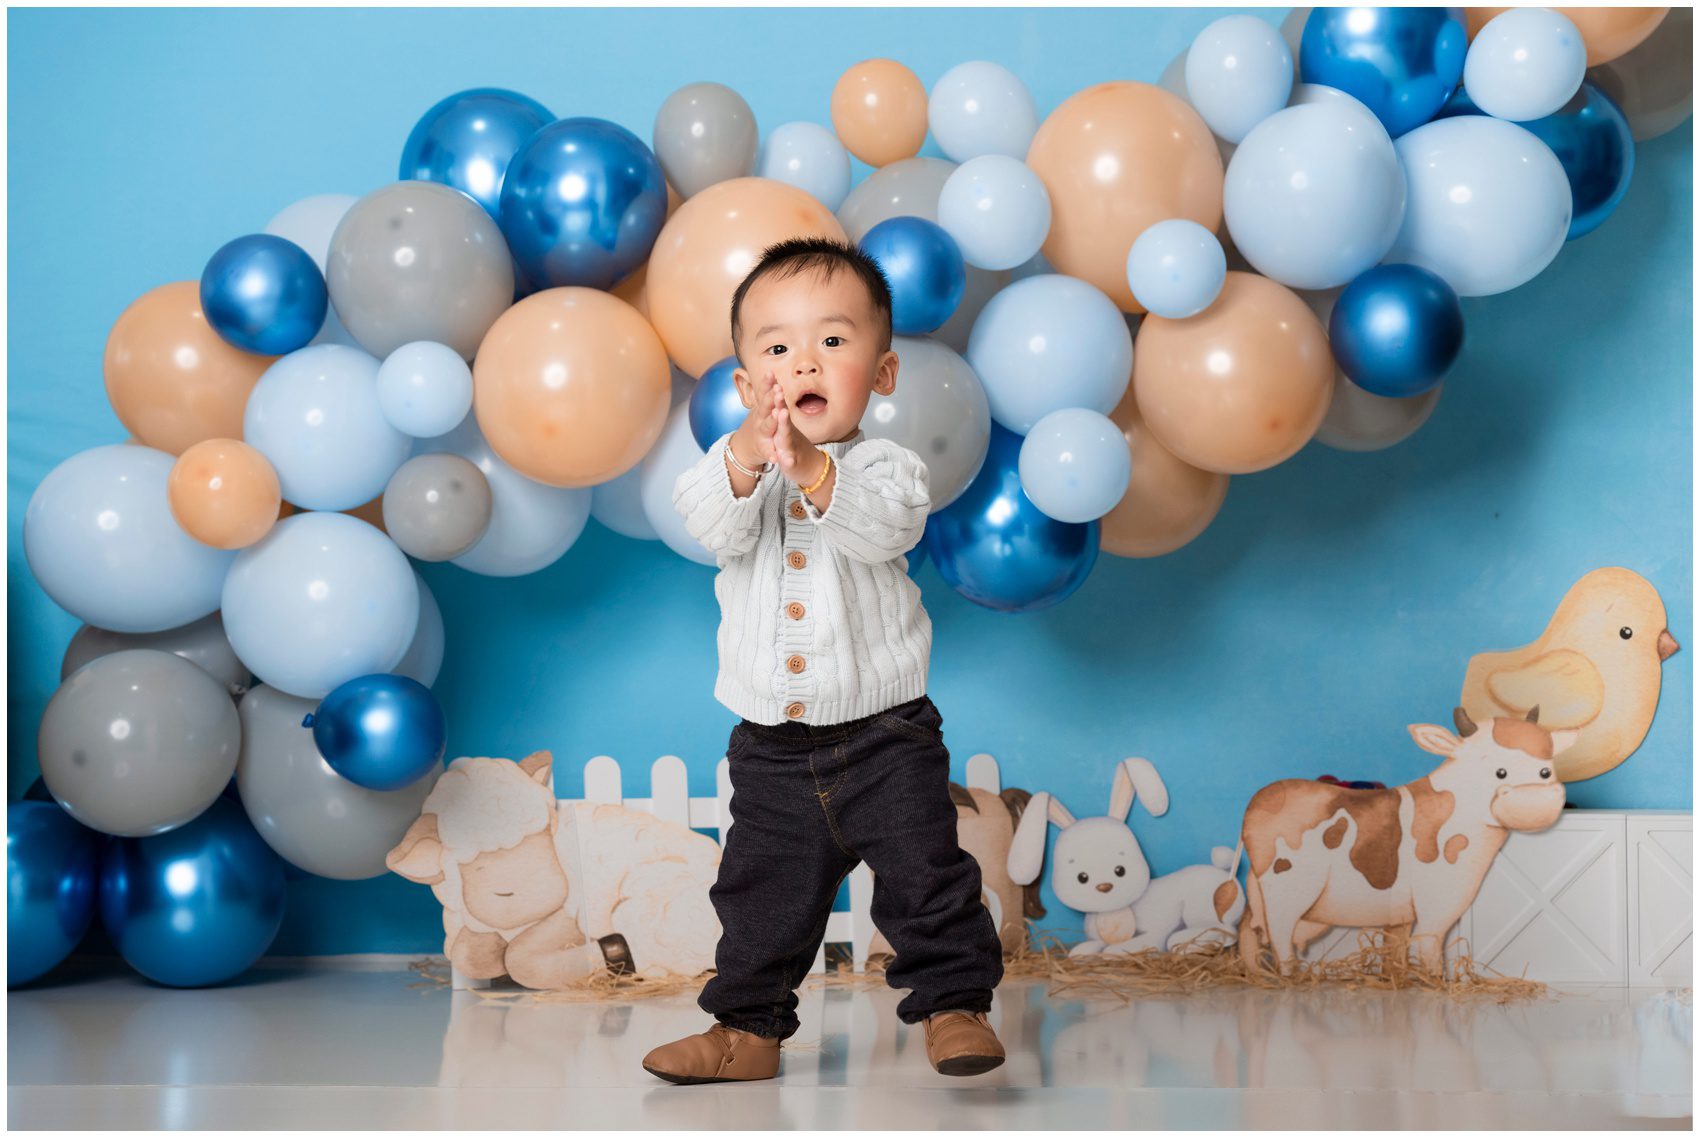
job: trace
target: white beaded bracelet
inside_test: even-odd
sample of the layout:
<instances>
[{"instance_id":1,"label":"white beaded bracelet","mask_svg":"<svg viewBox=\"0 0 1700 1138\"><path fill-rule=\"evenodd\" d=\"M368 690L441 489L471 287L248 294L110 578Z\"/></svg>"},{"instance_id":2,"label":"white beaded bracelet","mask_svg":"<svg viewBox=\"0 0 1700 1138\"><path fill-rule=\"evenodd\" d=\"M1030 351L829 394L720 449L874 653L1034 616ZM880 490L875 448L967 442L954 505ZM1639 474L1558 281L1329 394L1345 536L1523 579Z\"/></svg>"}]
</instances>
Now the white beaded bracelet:
<instances>
[{"instance_id":1,"label":"white beaded bracelet","mask_svg":"<svg viewBox=\"0 0 1700 1138\"><path fill-rule=\"evenodd\" d=\"M752 470L742 464L728 441L725 448L726 454L729 460L735 468L748 477L759 480L761 476L772 469L773 463L764 463L760 471Z\"/></svg>"}]
</instances>

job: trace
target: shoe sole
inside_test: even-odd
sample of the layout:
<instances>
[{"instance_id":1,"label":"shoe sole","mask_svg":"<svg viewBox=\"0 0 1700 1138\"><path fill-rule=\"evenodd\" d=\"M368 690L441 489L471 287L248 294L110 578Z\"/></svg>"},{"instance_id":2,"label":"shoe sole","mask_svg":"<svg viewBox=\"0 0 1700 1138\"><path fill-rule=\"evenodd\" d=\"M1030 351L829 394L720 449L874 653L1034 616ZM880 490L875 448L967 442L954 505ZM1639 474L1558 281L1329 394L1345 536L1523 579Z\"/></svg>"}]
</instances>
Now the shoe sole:
<instances>
[{"instance_id":1,"label":"shoe sole","mask_svg":"<svg viewBox=\"0 0 1700 1138\"><path fill-rule=\"evenodd\" d=\"M1004 1056L988 1055L965 1055L942 1060L935 1067L938 1073L949 1076L969 1076L978 1075L996 1068L1004 1062Z\"/></svg>"},{"instance_id":2,"label":"shoe sole","mask_svg":"<svg viewBox=\"0 0 1700 1138\"><path fill-rule=\"evenodd\" d=\"M643 1069L660 1079L676 1085L694 1085L742 1081L760 1081L776 1076L764 1076L759 1078L707 1077L676 1074L657 1069L645 1064Z\"/></svg>"}]
</instances>

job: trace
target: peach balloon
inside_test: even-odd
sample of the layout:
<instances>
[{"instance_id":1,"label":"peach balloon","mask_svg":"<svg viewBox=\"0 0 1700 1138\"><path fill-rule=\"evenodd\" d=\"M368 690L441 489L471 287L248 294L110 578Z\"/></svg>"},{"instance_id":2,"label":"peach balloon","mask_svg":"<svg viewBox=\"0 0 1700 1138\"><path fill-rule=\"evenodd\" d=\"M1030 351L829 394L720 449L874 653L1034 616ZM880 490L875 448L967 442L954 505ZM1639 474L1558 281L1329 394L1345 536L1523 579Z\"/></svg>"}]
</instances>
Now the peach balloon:
<instances>
[{"instance_id":1,"label":"peach balloon","mask_svg":"<svg viewBox=\"0 0 1700 1138\"><path fill-rule=\"evenodd\" d=\"M1264 470L1292 456L1313 436L1327 412L1333 388L1334 366L1325 330L1305 302L1286 287L1259 275L1230 271L1218 300L1201 314L1179 321L1147 315L1136 337L1133 384L1140 414L1159 442L1181 460L1205 470L1234 474Z\"/></svg>"},{"instance_id":2,"label":"peach balloon","mask_svg":"<svg viewBox=\"0 0 1700 1138\"><path fill-rule=\"evenodd\" d=\"M223 340L207 321L201 308L198 281L178 281L145 292L121 313L108 335L102 364L110 403L123 425L144 444L177 456L204 439L242 437L243 415L249 393L276 357L245 353Z\"/></svg>"},{"instance_id":3,"label":"peach balloon","mask_svg":"<svg viewBox=\"0 0 1700 1138\"><path fill-rule=\"evenodd\" d=\"M1026 160L1045 186L1052 206L1052 223L1041 253L1057 272L1084 279L1110 296L1125 313L1143 313L1128 284L1126 259L1135 239L1151 224L1171 218L1187 218L1214 232L1222 221L1224 166L1213 134L1198 113L1171 92L1141 82L1113 81L1086 88L1062 103L1039 126Z\"/></svg>"},{"instance_id":4,"label":"peach balloon","mask_svg":"<svg viewBox=\"0 0 1700 1138\"><path fill-rule=\"evenodd\" d=\"M792 237L823 237L846 241L845 232L833 213L806 191L766 178L744 177L715 183L688 199L662 229L649 260L646 287L650 320L673 361L688 375L699 378L710 366L734 353L730 333L730 309L733 292L754 267L767 246Z\"/></svg>"},{"instance_id":5,"label":"peach balloon","mask_svg":"<svg viewBox=\"0 0 1700 1138\"><path fill-rule=\"evenodd\" d=\"M219 549L242 549L264 538L280 516L282 503L280 483L274 468L261 452L243 442L227 438L213 438L196 443L185 450L171 469L167 486L169 506L176 521L194 540Z\"/></svg>"},{"instance_id":6,"label":"peach balloon","mask_svg":"<svg viewBox=\"0 0 1700 1138\"><path fill-rule=\"evenodd\" d=\"M836 83L830 98L830 115L835 132L850 154L876 168L918 154L928 131L928 92L920 80L907 66L889 59L869 59L847 69Z\"/></svg>"},{"instance_id":7,"label":"peach balloon","mask_svg":"<svg viewBox=\"0 0 1700 1138\"><path fill-rule=\"evenodd\" d=\"M1565 16L1575 24L1586 47L1586 66L1593 67L1624 55L1649 37L1669 11L1668 7L1564 7L1550 9ZM1465 9L1467 35L1471 40L1490 19L1510 9L1506 7L1482 7Z\"/></svg>"},{"instance_id":8,"label":"peach balloon","mask_svg":"<svg viewBox=\"0 0 1700 1138\"><path fill-rule=\"evenodd\" d=\"M474 411L483 434L497 455L524 476L556 487L587 487L613 479L638 464L661 434L671 405L671 378L666 351L653 328L631 305L599 289L560 286L533 294L504 312L484 337L474 361Z\"/></svg>"},{"instance_id":9,"label":"peach balloon","mask_svg":"<svg viewBox=\"0 0 1700 1138\"><path fill-rule=\"evenodd\" d=\"M1110 417L1122 430L1133 462L1128 487L1119 504L1100 520L1100 549L1120 557L1141 558L1160 556L1182 547L1203 532L1219 512L1228 488L1229 475L1199 469L1181 461L1159 443L1141 419L1132 384Z\"/></svg>"}]
</instances>

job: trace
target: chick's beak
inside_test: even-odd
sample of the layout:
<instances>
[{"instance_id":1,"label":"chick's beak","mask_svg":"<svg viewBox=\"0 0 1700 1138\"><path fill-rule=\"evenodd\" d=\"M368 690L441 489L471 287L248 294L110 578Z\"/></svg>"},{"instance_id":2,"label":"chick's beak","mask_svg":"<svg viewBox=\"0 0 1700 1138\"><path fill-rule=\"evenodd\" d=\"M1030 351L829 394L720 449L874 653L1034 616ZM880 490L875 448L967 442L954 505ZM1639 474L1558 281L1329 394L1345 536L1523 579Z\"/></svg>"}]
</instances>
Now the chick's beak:
<instances>
[{"instance_id":1,"label":"chick's beak","mask_svg":"<svg viewBox=\"0 0 1700 1138\"><path fill-rule=\"evenodd\" d=\"M1662 630L1657 642L1657 650L1661 661L1667 659L1679 650L1680 646L1668 630Z\"/></svg>"}]
</instances>

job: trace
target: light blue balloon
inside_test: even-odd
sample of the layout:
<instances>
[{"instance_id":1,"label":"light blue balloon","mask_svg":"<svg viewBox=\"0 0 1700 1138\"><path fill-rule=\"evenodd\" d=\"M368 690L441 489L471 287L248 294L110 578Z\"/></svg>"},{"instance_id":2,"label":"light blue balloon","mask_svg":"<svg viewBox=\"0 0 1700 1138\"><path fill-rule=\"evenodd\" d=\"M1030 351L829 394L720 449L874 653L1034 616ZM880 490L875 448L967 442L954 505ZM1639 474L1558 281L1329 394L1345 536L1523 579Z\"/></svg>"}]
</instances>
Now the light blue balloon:
<instances>
[{"instance_id":1,"label":"light blue balloon","mask_svg":"<svg viewBox=\"0 0 1700 1138\"><path fill-rule=\"evenodd\" d=\"M127 444L98 447L72 456L50 471L31 496L23 523L24 552L31 571L51 599L84 623L119 633L144 633L176 628L216 611L225 576L237 554L207 546L190 537L171 514L166 486L175 460L168 454L151 448Z\"/></svg>"},{"instance_id":2,"label":"light blue balloon","mask_svg":"<svg viewBox=\"0 0 1700 1138\"><path fill-rule=\"evenodd\" d=\"M1048 193L1036 173L1019 159L993 154L971 159L952 171L940 191L937 210L940 225L955 239L967 264L989 270L1012 269L1032 259L1039 251L1051 226L1052 212Z\"/></svg>"},{"instance_id":3,"label":"light blue balloon","mask_svg":"<svg viewBox=\"0 0 1700 1138\"><path fill-rule=\"evenodd\" d=\"M451 560L454 565L481 575L501 577L524 575L541 570L559 559L575 543L589 519L592 494L589 488L556 488L526 478L494 454L479 429L475 415L468 415L452 433L420 442L420 453L455 453L476 465L489 482L492 498L491 520L482 538L466 553Z\"/></svg>"},{"instance_id":4,"label":"light blue balloon","mask_svg":"<svg viewBox=\"0 0 1700 1138\"><path fill-rule=\"evenodd\" d=\"M260 542L240 552L226 580L221 605L226 634L239 659L266 685L303 698L321 698L341 683L358 676L390 671L401 661L414 639L421 607L415 574L404 554L379 529L346 514L311 511L282 519Z\"/></svg>"},{"instance_id":5,"label":"light blue balloon","mask_svg":"<svg viewBox=\"0 0 1700 1138\"><path fill-rule=\"evenodd\" d=\"M592 486L591 515L601 524L619 534L638 540L658 540L659 536L643 511L641 484L642 467L640 463L614 479Z\"/></svg>"},{"instance_id":6,"label":"light blue balloon","mask_svg":"<svg viewBox=\"0 0 1700 1138\"><path fill-rule=\"evenodd\" d=\"M814 122L798 121L783 124L770 132L761 145L756 167L756 175L796 187L812 195L829 210L836 212L850 191L852 172L849 154L833 131Z\"/></svg>"},{"instance_id":7,"label":"light blue balloon","mask_svg":"<svg viewBox=\"0 0 1700 1138\"><path fill-rule=\"evenodd\" d=\"M1406 210L1406 180L1391 139L1377 120L1341 99L1289 107L1265 119L1244 138L1229 164L1224 185L1224 215L1231 238L1242 255L1259 272L1294 289L1319 290L1342 286L1383 258L1397 235Z\"/></svg>"},{"instance_id":8,"label":"light blue balloon","mask_svg":"<svg viewBox=\"0 0 1700 1138\"><path fill-rule=\"evenodd\" d=\"M1065 408L1043 417L1022 441L1017 468L1023 490L1043 514L1062 522L1083 523L1099 519L1115 507L1124 496L1131 474L1131 456L1123 431L1105 415L1081 408Z\"/></svg>"},{"instance_id":9,"label":"light blue balloon","mask_svg":"<svg viewBox=\"0 0 1700 1138\"><path fill-rule=\"evenodd\" d=\"M1069 407L1085 407L1108 415L1125 393L1132 367L1133 339L1122 314L1110 298L1083 280L1058 274L1043 274L1018 281L994 295L973 325L966 358L983 385L994 421L1021 435L1050 412Z\"/></svg>"},{"instance_id":10,"label":"light blue balloon","mask_svg":"<svg viewBox=\"0 0 1700 1138\"><path fill-rule=\"evenodd\" d=\"M1197 314L1213 303L1225 283L1226 255L1215 233L1188 219L1169 219L1150 226L1134 241L1127 258L1127 277L1136 300L1154 315L1178 320Z\"/></svg>"},{"instance_id":11,"label":"light blue balloon","mask_svg":"<svg viewBox=\"0 0 1700 1138\"><path fill-rule=\"evenodd\" d=\"M1397 148L1409 185L1409 201L1402 229L1383 260L1417 265L1438 274L1460 297L1491 295L1509 290L1531 279L1550 263L1564 243L1571 221L1573 195L1562 165L1548 146L1524 127L1489 116L1459 116L1429 122L1398 139Z\"/></svg>"},{"instance_id":12,"label":"light blue balloon","mask_svg":"<svg viewBox=\"0 0 1700 1138\"><path fill-rule=\"evenodd\" d=\"M276 360L259 379L249 396L244 415L244 440L270 460L279 478L283 498L305 510L339 511L363 505L382 494L390 478L410 455L413 442L386 419L377 392L379 361L361 349L325 343L303 349Z\"/></svg>"},{"instance_id":13,"label":"light blue balloon","mask_svg":"<svg viewBox=\"0 0 1700 1138\"><path fill-rule=\"evenodd\" d=\"M1574 23L1560 12L1545 8L1512 8L1486 22L1469 46L1463 73L1463 85L1471 101L1485 114L1516 122L1538 119L1556 113L1577 93L1586 72L1586 46Z\"/></svg>"},{"instance_id":14,"label":"light blue balloon","mask_svg":"<svg viewBox=\"0 0 1700 1138\"><path fill-rule=\"evenodd\" d=\"M690 534L673 503L673 489L678 477L704 457L706 450L698 445L691 431L688 402L673 408L660 438L640 465L640 491L645 515L663 543L681 556L703 565L715 566L718 558Z\"/></svg>"},{"instance_id":15,"label":"light blue balloon","mask_svg":"<svg viewBox=\"0 0 1700 1138\"><path fill-rule=\"evenodd\" d=\"M458 426L472 407L474 393L472 373L464 359L450 347L429 341L418 341L400 346L380 364L376 382L380 410L394 429L418 439L446 434Z\"/></svg>"},{"instance_id":16,"label":"light blue balloon","mask_svg":"<svg viewBox=\"0 0 1700 1138\"><path fill-rule=\"evenodd\" d=\"M1230 16L1212 22L1196 37L1186 56L1185 80L1188 99L1217 136L1230 143L1239 143L1259 123L1286 106L1293 83L1294 68L1291 52L1277 28L1254 16Z\"/></svg>"},{"instance_id":17,"label":"light blue balloon","mask_svg":"<svg viewBox=\"0 0 1700 1138\"><path fill-rule=\"evenodd\" d=\"M985 155L1000 155L1024 160L1039 123L1036 104L1026 85L1012 71L989 61L970 61L951 68L935 83L929 96L928 117L929 131L950 160L961 164Z\"/></svg>"}]
</instances>

